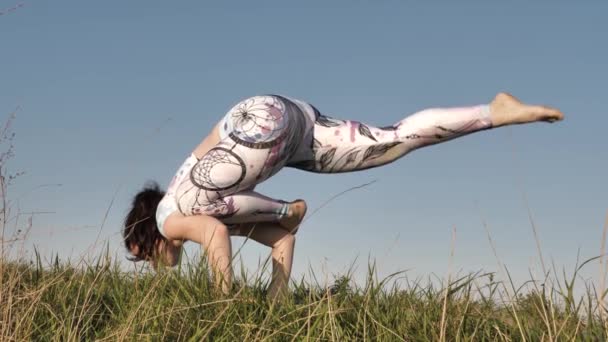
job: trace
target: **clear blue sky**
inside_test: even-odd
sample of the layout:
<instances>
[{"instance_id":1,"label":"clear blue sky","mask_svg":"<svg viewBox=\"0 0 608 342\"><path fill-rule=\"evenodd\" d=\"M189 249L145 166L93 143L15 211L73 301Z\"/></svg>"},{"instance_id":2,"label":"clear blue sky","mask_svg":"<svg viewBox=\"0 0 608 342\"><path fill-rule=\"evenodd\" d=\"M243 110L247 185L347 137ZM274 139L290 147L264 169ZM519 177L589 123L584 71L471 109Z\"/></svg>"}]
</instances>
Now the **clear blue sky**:
<instances>
[{"instance_id":1,"label":"clear blue sky","mask_svg":"<svg viewBox=\"0 0 608 342\"><path fill-rule=\"evenodd\" d=\"M24 1L24 6L0 17L0 113L6 115L21 105L14 128L16 156L10 165L12 171L26 171L11 190L22 211L54 212L35 216L28 246L38 245L44 255L77 256L95 241L108 206L114 200L100 235L122 259L123 253L119 231L131 197L148 179L156 179L165 187L182 160L229 107L244 97L265 93L280 93L311 102L328 115L381 125L390 124L411 113L429 107L487 103L497 91L508 91L526 101L553 105L565 111L568 120L556 125L539 124L488 131L414 152L390 166L352 174L318 175L287 169L258 188L267 195L287 199L306 198L312 210L339 191L377 179L377 183L337 199L308 220L299 232L294 273L295 277L307 271L309 263L319 274L344 272L355 259L363 271L368 258L376 258L381 275L409 268L412 276L446 273L452 226L457 230L454 269L465 271L498 269L481 221L487 220L500 257L518 279L528 279L528 269L539 265L523 193L536 220L546 260L571 267L580 248L582 258L598 255L604 217L608 208L606 114L608 67L608 4L602 1L470 2L439 3L388 1L214 1L97 1ZM267 250L248 242L242 255L252 269ZM0 0L0 8L12 8L17 1ZM62 186L30 189L59 182Z\"/></svg>"}]
</instances>

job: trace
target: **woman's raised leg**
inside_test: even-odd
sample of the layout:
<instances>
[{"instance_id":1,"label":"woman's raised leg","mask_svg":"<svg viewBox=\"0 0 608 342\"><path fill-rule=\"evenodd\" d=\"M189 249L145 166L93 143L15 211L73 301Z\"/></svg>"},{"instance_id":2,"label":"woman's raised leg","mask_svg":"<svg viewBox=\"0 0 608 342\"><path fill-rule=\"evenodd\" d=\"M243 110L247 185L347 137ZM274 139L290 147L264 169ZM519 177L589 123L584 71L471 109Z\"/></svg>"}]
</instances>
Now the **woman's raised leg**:
<instances>
[{"instance_id":1,"label":"woman's raised leg","mask_svg":"<svg viewBox=\"0 0 608 342\"><path fill-rule=\"evenodd\" d=\"M355 121L334 119L323 115L315 108L316 120L314 128L314 138L310 149L311 153L307 160L291 161L289 166L321 173L333 173L355 171L380 166L391 162L418 148L435 144L478 131L500 126L541 121L553 122L563 119L563 114L556 109L540 106L525 105L510 95L501 93L488 105L457 108L436 108L424 110L407 117L393 125L384 127L374 127Z\"/></svg>"}]
</instances>

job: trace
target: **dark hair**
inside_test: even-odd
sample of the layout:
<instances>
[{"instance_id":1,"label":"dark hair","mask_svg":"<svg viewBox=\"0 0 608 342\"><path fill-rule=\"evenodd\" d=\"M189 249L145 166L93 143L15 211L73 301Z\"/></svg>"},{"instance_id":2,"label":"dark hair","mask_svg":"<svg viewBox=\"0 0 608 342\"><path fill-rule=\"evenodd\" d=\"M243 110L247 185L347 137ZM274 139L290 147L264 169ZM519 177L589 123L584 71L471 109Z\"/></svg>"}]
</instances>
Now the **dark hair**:
<instances>
[{"instance_id":1,"label":"dark hair","mask_svg":"<svg viewBox=\"0 0 608 342\"><path fill-rule=\"evenodd\" d=\"M156 212L159 203L165 194L156 182L148 182L140 192L135 195L132 202L132 208L125 218L124 223L123 237L127 250L132 251L131 246L138 246L137 254L132 257L127 258L132 261L150 260L156 258L156 246L159 240L165 239L160 233L157 227Z\"/></svg>"}]
</instances>

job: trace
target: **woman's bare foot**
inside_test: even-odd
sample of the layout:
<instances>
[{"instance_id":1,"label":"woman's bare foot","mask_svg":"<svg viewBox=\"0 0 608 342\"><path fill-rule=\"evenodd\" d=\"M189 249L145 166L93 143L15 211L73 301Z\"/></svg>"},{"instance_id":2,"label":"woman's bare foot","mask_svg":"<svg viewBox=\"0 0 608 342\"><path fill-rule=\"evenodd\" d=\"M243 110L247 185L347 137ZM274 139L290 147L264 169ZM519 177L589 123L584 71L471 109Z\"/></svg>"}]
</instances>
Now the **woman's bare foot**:
<instances>
[{"instance_id":1,"label":"woman's bare foot","mask_svg":"<svg viewBox=\"0 0 608 342\"><path fill-rule=\"evenodd\" d=\"M296 233L305 215L307 210L307 206L304 200L299 199L289 203L289 207L287 215L281 219L280 218L279 224L285 229L294 235Z\"/></svg>"},{"instance_id":2,"label":"woman's bare foot","mask_svg":"<svg viewBox=\"0 0 608 342\"><path fill-rule=\"evenodd\" d=\"M499 93L490 104L491 119L492 121L493 127L516 124L522 124L540 121L553 122L563 120L564 116L559 110L550 107L526 105L511 95L506 93Z\"/></svg>"}]
</instances>

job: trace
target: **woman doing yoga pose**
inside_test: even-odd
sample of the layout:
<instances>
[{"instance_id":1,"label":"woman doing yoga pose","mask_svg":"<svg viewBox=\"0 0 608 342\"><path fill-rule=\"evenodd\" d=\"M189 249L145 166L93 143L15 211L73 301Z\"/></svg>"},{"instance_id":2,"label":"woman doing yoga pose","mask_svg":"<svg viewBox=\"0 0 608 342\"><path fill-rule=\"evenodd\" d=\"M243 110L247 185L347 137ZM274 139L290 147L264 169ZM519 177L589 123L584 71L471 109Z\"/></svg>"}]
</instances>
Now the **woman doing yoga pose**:
<instances>
[{"instance_id":1,"label":"woman doing yoga pose","mask_svg":"<svg viewBox=\"0 0 608 342\"><path fill-rule=\"evenodd\" d=\"M285 290L291 269L296 231L306 212L306 204L302 199L291 202L270 198L254 191L255 186L271 177L284 167L291 167L318 173L333 173L357 171L388 164L416 149L445 141L474 132L507 125L528 123L540 121L552 122L564 119L561 112L550 107L525 105L507 93L499 93L489 104L457 108L432 108L415 113L390 126L376 127L350 120L341 120L325 116L311 104L295 99L277 95L256 96L241 101L230 110L186 159L178 169L165 194L156 186L146 188L134 197L132 209L125 219L124 242L134 260L143 260L170 265L176 265L183 241L195 241L205 248L218 285L226 293L232 284L230 235L247 236L272 248L273 272L269 293L273 297Z\"/></svg>"}]
</instances>

